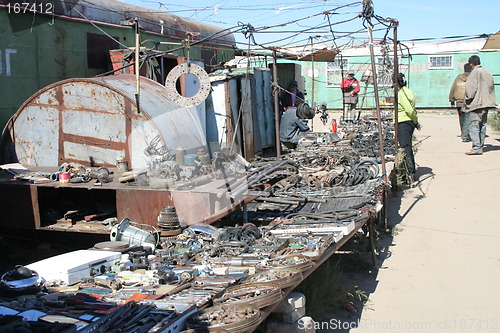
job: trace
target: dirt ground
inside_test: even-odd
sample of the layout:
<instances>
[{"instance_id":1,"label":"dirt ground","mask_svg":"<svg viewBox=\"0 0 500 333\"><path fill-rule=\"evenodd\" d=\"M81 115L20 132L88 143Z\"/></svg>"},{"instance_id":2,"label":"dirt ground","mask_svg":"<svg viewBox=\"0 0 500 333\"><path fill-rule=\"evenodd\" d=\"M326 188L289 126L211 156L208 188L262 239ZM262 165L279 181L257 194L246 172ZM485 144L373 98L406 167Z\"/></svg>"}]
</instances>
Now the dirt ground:
<instances>
[{"instance_id":1,"label":"dirt ground","mask_svg":"<svg viewBox=\"0 0 500 333\"><path fill-rule=\"evenodd\" d=\"M379 244L381 251L376 269L350 269L348 264L343 264L344 273L340 278L342 284L355 285L370 299L364 303L355 302L357 313L339 310L321 318L315 318L320 332L500 332L500 314L498 301L500 297L500 134L489 129L483 156L468 156L463 154L470 149L471 143L461 143L457 115L448 113L424 113L419 116L424 129L414 134L420 143L416 157L418 182L416 187L393 193L388 202L388 223L394 232L381 234Z\"/></svg>"}]
</instances>

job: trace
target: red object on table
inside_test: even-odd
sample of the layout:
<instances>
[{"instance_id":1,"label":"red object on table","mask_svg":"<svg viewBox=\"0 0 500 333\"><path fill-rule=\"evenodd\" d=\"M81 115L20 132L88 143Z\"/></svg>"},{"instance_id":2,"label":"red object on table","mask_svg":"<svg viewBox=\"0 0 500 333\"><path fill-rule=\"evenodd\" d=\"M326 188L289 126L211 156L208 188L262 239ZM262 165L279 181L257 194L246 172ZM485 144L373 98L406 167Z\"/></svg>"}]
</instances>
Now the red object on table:
<instances>
[{"instance_id":1,"label":"red object on table","mask_svg":"<svg viewBox=\"0 0 500 333\"><path fill-rule=\"evenodd\" d=\"M337 133L337 124L335 120L332 120L331 133Z\"/></svg>"}]
</instances>

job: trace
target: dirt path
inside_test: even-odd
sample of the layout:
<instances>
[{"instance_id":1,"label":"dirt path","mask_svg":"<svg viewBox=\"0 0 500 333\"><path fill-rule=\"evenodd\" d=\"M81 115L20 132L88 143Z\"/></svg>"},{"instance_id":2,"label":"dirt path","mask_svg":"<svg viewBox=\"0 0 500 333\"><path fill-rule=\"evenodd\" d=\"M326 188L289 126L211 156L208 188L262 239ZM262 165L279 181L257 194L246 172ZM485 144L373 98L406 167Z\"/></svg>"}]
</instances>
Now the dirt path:
<instances>
[{"instance_id":1,"label":"dirt path","mask_svg":"<svg viewBox=\"0 0 500 333\"><path fill-rule=\"evenodd\" d=\"M349 332L500 332L500 135L489 129L483 156L467 156L463 153L471 148L470 143L462 143L459 136L457 115L422 114L423 131L416 133L417 140L422 140L416 158L419 180L418 186L391 197L389 205L389 222L397 231L394 236L382 235L381 243L390 242L382 259L378 271L373 273L369 293L369 300L361 312L359 327Z\"/></svg>"}]
</instances>

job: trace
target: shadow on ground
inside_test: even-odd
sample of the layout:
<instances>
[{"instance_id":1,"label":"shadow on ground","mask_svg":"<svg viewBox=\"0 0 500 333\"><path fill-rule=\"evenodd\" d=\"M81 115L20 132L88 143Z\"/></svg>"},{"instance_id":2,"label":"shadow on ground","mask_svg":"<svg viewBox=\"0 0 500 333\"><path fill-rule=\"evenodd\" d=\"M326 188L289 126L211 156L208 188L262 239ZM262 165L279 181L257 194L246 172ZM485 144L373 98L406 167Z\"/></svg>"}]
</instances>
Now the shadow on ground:
<instances>
[{"instance_id":1,"label":"shadow on ground","mask_svg":"<svg viewBox=\"0 0 500 333\"><path fill-rule=\"evenodd\" d=\"M425 196L422 185L431 181L434 176L433 169L426 167L419 167L416 173L417 182L413 184L411 190L414 200L408 207L401 207L403 197L410 192L408 187L389 193L388 200L386 205L387 227L382 218L377 222L377 262L374 267L372 264L369 240L366 236L366 231L357 235L342 247L341 251L332 256L298 287L297 291L304 293L306 297L306 312L316 321L316 332L349 332L353 329L357 328L363 311L371 311L369 299L371 294L375 293L378 283L377 277L379 270L388 269L384 264L385 260L391 256L394 236L403 230L397 227L409 213Z\"/></svg>"},{"instance_id":2,"label":"shadow on ground","mask_svg":"<svg viewBox=\"0 0 500 333\"><path fill-rule=\"evenodd\" d=\"M484 154L485 153L487 152L498 151L500 150L500 146L488 144L485 144L485 145L483 149Z\"/></svg>"}]
</instances>

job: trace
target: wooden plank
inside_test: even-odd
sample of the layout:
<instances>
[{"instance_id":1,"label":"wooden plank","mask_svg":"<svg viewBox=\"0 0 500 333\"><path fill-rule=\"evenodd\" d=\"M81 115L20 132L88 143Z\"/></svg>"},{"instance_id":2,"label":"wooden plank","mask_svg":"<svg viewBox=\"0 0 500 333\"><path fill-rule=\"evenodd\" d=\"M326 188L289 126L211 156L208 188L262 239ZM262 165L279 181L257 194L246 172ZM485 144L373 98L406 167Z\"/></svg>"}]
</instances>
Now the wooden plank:
<instances>
[{"instance_id":1,"label":"wooden plank","mask_svg":"<svg viewBox=\"0 0 500 333\"><path fill-rule=\"evenodd\" d=\"M38 196L38 189L36 185L31 185L29 186L31 195L32 213L34 223L34 227L37 229L41 227L41 221L39 205Z\"/></svg>"},{"instance_id":2,"label":"wooden plank","mask_svg":"<svg viewBox=\"0 0 500 333\"><path fill-rule=\"evenodd\" d=\"M252 80L248 78L241 78L241 89L242 101L241 101L243 137L244 152L244 156L247 161L252 161L255 155L254 134L254 123L252 111L252 92L251 90Z\"/></svg>"}]
</instances>

